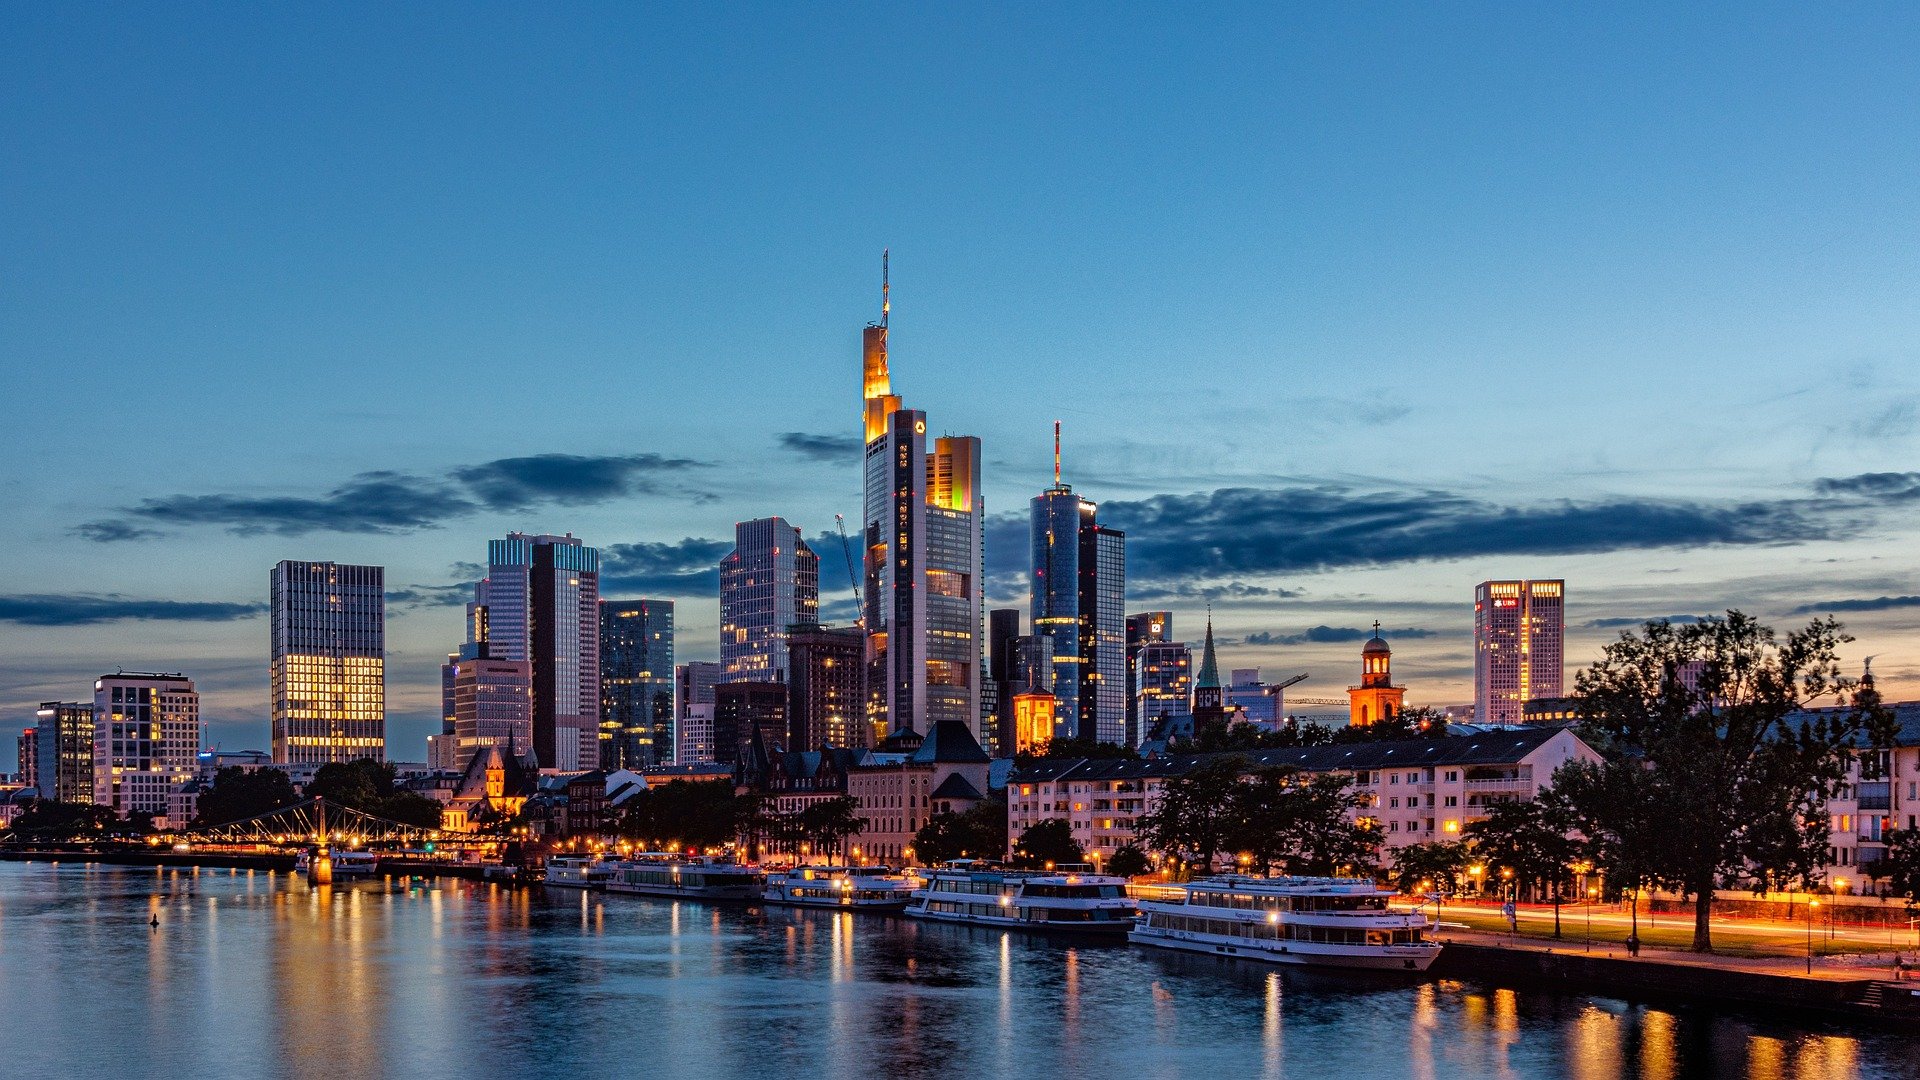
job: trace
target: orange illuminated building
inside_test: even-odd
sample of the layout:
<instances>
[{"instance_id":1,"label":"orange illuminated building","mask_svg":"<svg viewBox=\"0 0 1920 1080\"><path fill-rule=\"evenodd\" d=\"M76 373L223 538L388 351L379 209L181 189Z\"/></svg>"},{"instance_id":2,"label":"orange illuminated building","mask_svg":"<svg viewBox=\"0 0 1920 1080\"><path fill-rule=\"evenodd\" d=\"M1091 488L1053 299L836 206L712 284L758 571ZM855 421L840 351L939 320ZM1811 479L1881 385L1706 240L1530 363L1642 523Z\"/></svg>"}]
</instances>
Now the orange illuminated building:
<instances>
[{"instance_id":1,"label":"orange illuminated building","mask_svg":"<svg viewBox=\"0 0 1920 1080\"><path fill-rule=\"evenodd\" d=\"M1013 696L1014 736L1014 753L1023 753L1037 748L1051 741L1055 734L1056 701L1053 694L1047 691L1030 688Z\"/></svg>"},{"instance_id":2,"label":"orange illuminated building","mask_svg":"<svg viewBox=\"0 0 1920 1080\"><path fill-rule=\"evenodd\" d=\"M1375 622L1375 636L1367 641L1363 649L1363 676L1360 686L1349 688L1351 726L1364 727L1401 713L1406 689L1392 685L1390 670L1390 648L1379 633L1379 623Z\"/></svg>"}]
</instances>

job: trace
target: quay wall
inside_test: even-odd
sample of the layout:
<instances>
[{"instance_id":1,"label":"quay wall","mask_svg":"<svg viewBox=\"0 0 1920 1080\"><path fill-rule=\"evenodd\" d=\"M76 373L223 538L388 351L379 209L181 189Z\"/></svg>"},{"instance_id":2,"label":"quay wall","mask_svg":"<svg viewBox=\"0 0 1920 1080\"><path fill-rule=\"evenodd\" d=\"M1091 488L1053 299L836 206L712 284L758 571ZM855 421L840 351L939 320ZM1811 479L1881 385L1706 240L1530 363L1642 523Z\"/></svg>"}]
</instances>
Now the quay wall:
<instances>
[{"instance_id":1,"label":"quay wall","mask_svg":"<svg viewBox=\"0 0 1920 1080\"><path fill-rule=\"evenodd\" d=\"M1819 979L1690 964L1663 963L1659 961L1448 942L1429 972L1440 976L1490 982L1548 986L1648 1000L1684 1003L1701 1001L1804 1010L1856 1017L1869 1013L1858 1005L1874 980Z\"/></svg>"}]
</instances>

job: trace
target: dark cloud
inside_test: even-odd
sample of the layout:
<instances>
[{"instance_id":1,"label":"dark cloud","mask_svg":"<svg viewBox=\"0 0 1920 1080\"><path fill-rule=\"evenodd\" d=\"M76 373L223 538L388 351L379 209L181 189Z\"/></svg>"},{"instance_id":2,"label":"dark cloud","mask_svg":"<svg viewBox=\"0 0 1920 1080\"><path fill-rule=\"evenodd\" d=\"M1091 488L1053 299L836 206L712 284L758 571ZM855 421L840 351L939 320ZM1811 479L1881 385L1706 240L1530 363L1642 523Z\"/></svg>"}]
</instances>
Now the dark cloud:
<instances>
[{"instance_id":1,"label":"dark cloud","mask_svg":"<svg viewBox=\"0 0 1920 1080\"><path fill-rule=\"evenodd\" d=\"M1790 615L1813 615L1840 612L1853 612L1876 611L1910 607L1920 607L1920 596L1883 596L1875 598L1842 599L1801 605L1790 610Z\"/></svg>"},{"instance_id":2,"label":"dark cloud","mask_svg":"<svg viewBox=\"0 0 1920 1080\"><path fill-rule=\"evenodd\" d=\"M588 456L564 454L545 454L503 459L453 470L450 477L468 487L487 507L494 509L520 509L546 503L583 504L636 494L660 492L659 477L704 467L704 463L682 458L668 458L658 454L646 453L622 456Z\"/></svg>"},{"instance_id":3,"label":"dark cloud","mask_svg":"<svg viewBox=\"0 0 1920 1080\"><path fill-rule=\"evenodd\" d=\"M1839 478L1822 478L1816 481L1814 486L1817 493L1828 496L1854 496L1882 502L1904 502L1920 500L1920 472L1878 472Z\"/></svg>"},{"instance_id":4,"label":"dark cloud","mask_svg":"<svg viewBox=\"0 0 1920 1080\"><path fill-rule=\"evenodd\" d=\"M1242 644L1259 646L1280 645L1353 643L1367 640L1375 634L1371 628L1334 627L1319 625L1297 634L1275 634L1268 632L1257 632L1242 638ZM1427 628L1382 629L1381 634L1388 639L1433 637L1436 632Z\"/></svg>"},{"instance_id":5,"label":"dark cloud","mask_svg":"<svg viewBox=\"0 0 1920 1080\"><path fill-rule=\"evenodd\" d=\"M850 434L821 434L797 432L782 432L777 435L777 440L784 449L797 455L815 460L850 462L856 461L864 445L857 436Z\"/></svg>"},{"instance_id":6,"label":"dark cloud","mask_svg":"<svg viewBox=\"0 0 1920 1080\"><path fill-rule=\"evenodd\" d=\"M364 472L320 496L180 495L150 499L120 511L125 517L84 523L73 531L97 543L162 536L161 526L217 525L239 535L299 535L314 532L391 533L424 529L486 509L521 509L542 504L577 505L666 490L661 478L704 467L702 462L647 453L621 456L546 454L501 459L451 470L445 477L425 477L390 471ZM675 488L698 501L709 501L709 493Z\"/></svg>"},{"instance_id":7,"label":"dark cloud","mask_svg":"<svg viewBox=\"0 0 1920 1080\"><path fill-rule=\"evenodd\" d=\"M1177 583L1162 585L1135 581L1130 578L1127 593L1129 603L1165 600L1204 600L1277 599L1301 596L1299 590L1254 585L1238 581L1203 585L1188 583ZM1130 576L1136 571L1130 560L1129 570Z\"/></svg>"},{"instance_id":8,"label":"dark cloud","mask_svg":"<svg viewBox=\"0 0 1920 1080\"><path fill-rule=\"evenodd\" d=\"M474 587L472 583L456 583L445 585L410 585L403 588L388 590L384 598L389 609L406 609L427 607L461 606L474 599Z\"/></svg>"},{"instance_id":9,"label":"dark cloud","mask_svg":"<svg viewBox=\"0 0 1920 1080\"><path fill-rule=\"evenodd\" d=\"M675 543L642 542L610 545L601 549L600 591L605 597L624 592L639 596L718 596L718 563L732 548L732 542L690 537Z\"/></svg>"},{"instance_id":10,"label":"dark cloud","mask_svg":"<svg viewBox=\"0 0 1920 1080\"><path fill-rule=\"evenodd\" d=\"M79 626L131 620L156 621L222 622L251 618L264 612L267 605L253 604L134 599L112 594L103 596L87 595L26 594L0 597L0 622L46 627Z\"/></svg>"},{"instance_id":11,"label":"dark cloud","mask_svg":"<svg viewBox=\"0 0 1920 1080\"><path fill-rule=\"evenodd\" d=\"M1658 618L1620 617L1599 618L1583 623L1583 627L1591 629L1608 629L1640 627L1651 621L1663 621L1673 624L1687 624L1700 622L1702 617L1694 615L1670 615Z\"/></svg>"}]
</instances>

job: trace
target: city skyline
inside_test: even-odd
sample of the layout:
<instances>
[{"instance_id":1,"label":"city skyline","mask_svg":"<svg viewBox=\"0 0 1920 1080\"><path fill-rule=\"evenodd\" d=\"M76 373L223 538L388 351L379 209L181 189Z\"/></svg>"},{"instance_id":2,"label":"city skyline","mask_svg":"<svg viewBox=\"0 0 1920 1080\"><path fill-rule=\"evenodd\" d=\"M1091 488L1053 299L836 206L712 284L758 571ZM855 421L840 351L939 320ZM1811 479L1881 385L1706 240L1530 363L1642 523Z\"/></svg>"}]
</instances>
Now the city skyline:
<instances>
[{"instance_id":1,"label":"city skyline","mask_svg":"<svg viewBox=\"0 0 1920 1080\"><path fill-rule=\"evenodd\" d=\"M42 701L81 701L102 670L181 670L196 683L209 740L234 750L268 745L266 570L289 557L388 567L387 717L394 757L413 761L440 724L438 666L458 642L481 539L571 532L603 551L606 593L676 600L683 659L717 659L717 570L731 523L779 512L820 552L822 615L844 624L852 606L832 516L860 514L851 329L870 318L877 252L893 247L895 388L933 427L982 438L988 607L1024 606L1026 499L1046 485L1050 422L1064 419L1075 485L1128 540L1128 610L1174 609L1191 628L1212 600L1224 666L1313 673L1302 693L1337 695L1377 617L1412 705L1473 700L1472 585L1485 579L1566 579L1568 676L1625 624L1739 607L1783 627L1830 611L1846 619L1891 698L1920 694L1917 321L1911 313L1915 144L1900 132L1901 54L1884 26L1682 24L1701 48L1655 55L1566 15L1536 15L1528 54L1456 31L1426 39L1357 16L1335 43L1261 17L1230 42L1196 28L1115 24L1058 33L1062 13L1020 15L1034 39L1071 43L1055 65L1004 41L983 51L880 20L844 40L778 17L729 43L751 59L787 37L852 57L889 38L887 145L875 148L863 101L881 98L882 76L786 67L792 106L743 82L675 89L673 62L627 17L604 20L611 52L550 26L519 37L535 57L596 59L493 121L482 115L530 87L490 75L502 58L473 33L402 15L388 28L411 60L340 21L306 29L268 18L152 49L153 13L22 12L3 49L12 161L0 163L0 198L24 211L0 226L5 396L33 404L4 429L14 521L0 537L0 711L21 729ZM380 105L265 132L235 100L313 97L334 53L365 59ZM210 418L152 440L60 437L106 390L131 401L185 395ZM478 426L458 391L512 378L523 423ZM975 74L973 122L950 118L927 67ZM316 370L361 392L319 400L307 424L283 422ZM714 147L674 160L648 137L709 129ZM812 149L761 130L767 114L815 121ZM277 64L256 70L221 57L243 31ZM598 158L536 129L540 109L551 110ZM1719 90L1700 97L1682 80L1698 66ZM1073 392L1028 393L1035 371ZM365 139L380 124L423 140Z\"/></svg>"}]
</instances>

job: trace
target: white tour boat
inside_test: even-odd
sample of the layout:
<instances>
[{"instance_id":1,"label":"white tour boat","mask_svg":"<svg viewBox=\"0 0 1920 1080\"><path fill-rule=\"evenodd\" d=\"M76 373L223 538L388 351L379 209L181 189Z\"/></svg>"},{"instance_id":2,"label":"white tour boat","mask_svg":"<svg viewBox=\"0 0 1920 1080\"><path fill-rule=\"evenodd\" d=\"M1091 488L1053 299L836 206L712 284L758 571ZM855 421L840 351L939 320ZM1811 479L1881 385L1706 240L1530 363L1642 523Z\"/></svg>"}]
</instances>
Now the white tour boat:
<instances>
[{"instance_id":1,"label":"white tour boat","mask_svg":"<svg viewBox=\"0 0 1920 1080\"><path fill-rule=\"evenodd\" d=\"M588 889L602 889L614 873L614 865L594 856L560 856L547 859L542 882L547 885Z\"/></svg>"},{"instance_id":2,"label":"white tour boat","mask_svg":"<svg viewBox=\"0 0 1920 1080\"><path fill-rule=\"evenodd\" d=\"M329 852L332 876L336 879L355 877L372 877L377 870L378 860L375 853L334 849ZM294 868L296 873L304 874L309 873L313 857L312 849L307 849L297 854Z\"/></svg>"},{"instance_id":3,"label":"white tour boat","mask_svg":"<svg viewBox=\"0 0 1920 1080\"><path fill-rule=\"evenodd\" d=\"M1065 868L1049 871L1025 871L985 867L962 859L928 872L923 886L914 892L914 901L907 909L908 916L935 921L1120 937L1128 931L1138 911L1134 902L1126 896L1126 879Z\"/></svg>"},{"instance_id":4,"label":"white tour boat","mask_svg":"<svg viewBox=\"0 0 1920 1080\"><path fill-rule=\"evenodd\" d=\"M768 878L761 897L771 904L891 913L903 912L913 898L913 891L920 885L917 879L884 866L809 866L794 868L783 874Z\"/></svg>"},{"instance_id":5,"label":"white tour boat","mask_svg":"<svg viewBox=\"0 0 1920 1080\"><path fill-rule=\"evenodd\" d=\"M759 868L716 857L690 857L650 853L610 864L611 872L603 885L607 891L662 897L705 900L755 900L761 896L763 876Z\"/></svg>"},{"instance_id":6,"label":"white tour boat","mask_svg":"<svg viewBox=\"0 0 1920 1080\"><path fill-rule=\"evenodd\" d=\"M1131 940L1144 945L1287 964L1385 970L1423 971L1433 963L1442 946L1428 936L1434 922L1418 912L1392 912L1387 905L1393 893L1370 880L1339 878L1261 878L1233 875L1197 880L1185 886L1179 899L1140 901L1141 918L1130 933Z\"/></svg>"}]
</instances>

